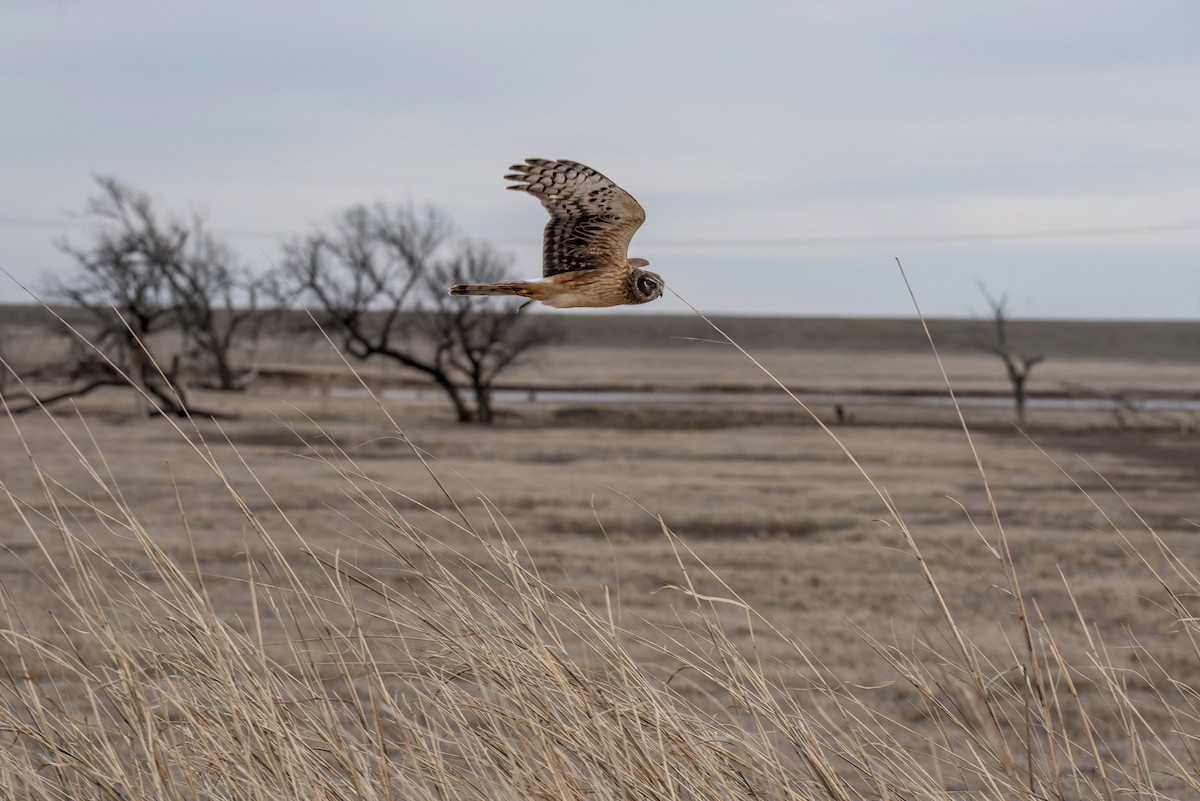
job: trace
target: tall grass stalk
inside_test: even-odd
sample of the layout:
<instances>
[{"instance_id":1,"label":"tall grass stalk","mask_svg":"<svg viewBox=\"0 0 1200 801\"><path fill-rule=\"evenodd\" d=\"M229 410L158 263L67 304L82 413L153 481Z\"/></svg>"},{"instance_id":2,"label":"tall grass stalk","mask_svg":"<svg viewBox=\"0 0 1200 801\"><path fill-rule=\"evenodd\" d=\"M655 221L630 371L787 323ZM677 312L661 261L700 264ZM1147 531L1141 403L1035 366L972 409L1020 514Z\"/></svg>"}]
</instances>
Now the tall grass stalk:
<instances>
[{"instance_id":1,"label":"tall grass stalk","mask_svg":"<svg viewBox=\"0 0 1200 801\"><path fill-rule=\"evenodd\" d=\"M887 716L872 706L871 695L822 666L821 645L775 627L707 566L663 520L662 531L676 553L678 579L671 587L689 600L688 619L652 634L623 627L619 601L588 605L568 587L545 578L500 510L483 497L487 526L444 517L436 530L421 530L406 520L404 495L369 478L345 451L322 457L349 503L369 512L376 523L361 539L395 568L372 573L334 553L314 549L278 505L265 514L248 494L270 491L246 462L224 466L196 428L175 428L219 479L227 501L245 520L245 561L236 576L206 574L195 546L172 554L123 499L120 482L90 435L72 436L60 425L61 442L87 470L87 487L60 484L34 449L24 445L40 496L20 497L0 481L0 490L38 549L24 557L53 591L56 608L45 613L26 607L16 590L0 592L0 654L6 678L0 692L0 797L30 799L581 799L715 799L1111 799L1195 797L1200 791L1197 693L1173 676L1161 650L1138 641L1138 632L1099 631L1079 603L1074 607L1087 647L1070 651L1023 590L994 499L990 553L1008 578L1008 650L999 653L972 640L896 505L845 446L911 554L932 601L931 637L887 643L860 629L877 659L908 687L923 724ZM1197 573L1147 525L1152 554L1113 527L1132 554L1131 567L1153 572L1174 604L1162 612L1194 659L1200 660L1193 599L1200 590ZM758 656L766 638L783 643L791 657L783 670ZM245 613L223 615L216 594L240 593ZM188 531L190 500L177 492L179 523ZM1114 649L1132 647L1137 659L1115 659ZM699 574L721 594L699 592ZM658 654L652 664L634 657L634 651ZM749 648L731 631L750 630Z\"/></svg>"}]
</instances>

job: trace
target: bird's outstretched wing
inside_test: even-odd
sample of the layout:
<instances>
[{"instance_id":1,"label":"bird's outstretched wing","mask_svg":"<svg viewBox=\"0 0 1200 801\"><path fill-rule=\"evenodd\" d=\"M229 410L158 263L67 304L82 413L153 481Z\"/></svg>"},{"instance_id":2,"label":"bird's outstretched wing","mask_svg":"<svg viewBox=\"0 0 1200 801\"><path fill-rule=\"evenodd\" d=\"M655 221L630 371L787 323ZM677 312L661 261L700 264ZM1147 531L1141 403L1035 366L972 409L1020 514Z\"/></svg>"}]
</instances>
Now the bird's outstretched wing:
<instances>
[{"instance_id":1,"label":"bird's outstretched wing","mask_svg":"<svg viewBox=\"0 0 1200 801\"><path fill-rule=\"evenodd\" d=\"M562 160L527 159L525 164L513 166L505 179L516 182L508 189L524 191L537 196L551 216L544 233L543 276L548 277L562 273L581 270L613 270L628 271L627 253L630 240L645 218L644 211L634 198L602 174L580 163Z\"/></svg>"}]
</instances>

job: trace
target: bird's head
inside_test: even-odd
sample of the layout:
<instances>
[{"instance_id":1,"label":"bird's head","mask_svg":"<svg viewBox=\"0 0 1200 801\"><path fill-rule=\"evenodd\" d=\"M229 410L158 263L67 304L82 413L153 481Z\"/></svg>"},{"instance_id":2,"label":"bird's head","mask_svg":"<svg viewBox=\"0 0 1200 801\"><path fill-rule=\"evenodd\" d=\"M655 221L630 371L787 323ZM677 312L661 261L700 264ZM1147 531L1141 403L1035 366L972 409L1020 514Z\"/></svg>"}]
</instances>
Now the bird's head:
<instances>
[{"instance_id":1,"label":"bird's head","mask_svg":"<svg viewBox=\"0 0 1200 801\"><path fill-rule=\"evenodd\" d=\"M665 289L665 281L656 273L640 268L650 263L643 259L629 259L630 266L635 268L631 275L631 281L637 302L643 303L651 301L661 297Z\"/></svg>"}]
</instances>

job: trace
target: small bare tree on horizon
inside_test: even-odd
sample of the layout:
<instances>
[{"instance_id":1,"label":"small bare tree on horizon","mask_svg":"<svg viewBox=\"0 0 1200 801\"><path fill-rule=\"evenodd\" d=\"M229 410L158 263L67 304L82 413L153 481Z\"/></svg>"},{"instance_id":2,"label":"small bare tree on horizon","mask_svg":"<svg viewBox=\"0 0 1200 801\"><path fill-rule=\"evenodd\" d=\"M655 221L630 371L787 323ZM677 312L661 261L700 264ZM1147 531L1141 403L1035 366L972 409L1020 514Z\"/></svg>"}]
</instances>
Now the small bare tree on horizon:
<instances>
[{"instance_id":1,"label":"small bare tree on horizon","mask_svg":"<svg viewBox=\"0 0 1200 801\"><path fill-rule=\"evenodd\" d=\"M523 355L554 337L547 325L526 318L523 306L492 298L449 298L447 288L454 283L504 280L509 261L489 244L456 240L449 220L439 210L380 204L352 206L336 216L329 227L287 243L282 266L305 302L314 306L321 326L340 339L343 351L357 359L385 358L424 376L445 394L459 422L491 423L494 419L492 388L497 377Z\"/></svg>"},{"instance_id":2,"label":"small bare tree on horizon","mask_svg":"<svg viewBox=\"0 0 1200 801\"><path fill-rule=\"evenodd\" d=\"M980 341L980 348L986 352L993 354L1003 362L1012 392L1016 417L1019 424L1024 425L1027 400L1027 383L1033 368L1045 360L1044 354L1029 354L1017 348L1011 343L1009 325L1011 320L1008 308L1008 295L1004 294L997 298L991 294L985 285L980 282L979 286L990 307L990 321L989 335Z\"/></svg>"}]
</instances>

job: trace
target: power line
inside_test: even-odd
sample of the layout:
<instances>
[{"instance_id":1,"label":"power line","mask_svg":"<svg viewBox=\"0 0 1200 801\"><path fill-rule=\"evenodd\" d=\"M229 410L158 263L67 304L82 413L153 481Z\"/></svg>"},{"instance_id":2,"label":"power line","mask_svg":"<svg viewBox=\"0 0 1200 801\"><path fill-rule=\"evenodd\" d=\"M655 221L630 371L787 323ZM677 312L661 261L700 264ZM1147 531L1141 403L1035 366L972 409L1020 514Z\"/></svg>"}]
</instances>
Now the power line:
<instances>
[{"instance_id":1,"label":"power line","mask_svg":"<svg viewBox=\"0 0 1200 801\"><path fill-rule=\"evenodd\" d=\"M928 243L1076 238L1158 234L1193 231L1200 231L1200 223L1180 223L1094 228L1023 230L950 234L934 234L814 237L805 237L746 239L649 240L643 244L670 247L784 247Z\"/></svg>"},{"instance_id":2,"label":"power line","mask_svg":"<svg viewBox=\"0 0 1200 801\"><path fill-rule=\"evenodd\" d=\"M649 247L676 248L734 248L808 247L970 242L1084 238L1175 233L1200 231L1200 222L1080 228L1038 229L959 233L800 237L754 238L638 239L637 244ZM0 226L15 228L48 228L69 229L85 225L88 221L80 219L0 215ZM234 238L281 239L296 235L296 231L281 231L262 229L213 229L213 233ZM496 240L497 244L512 246L534 246L542 244L540 240L520 239L516 240Z\"/></svg>"},{"instance_id":3,"label":"power line","mask_svg":"<svg viewBox=\"0 0 1200 801\"><path fill-rule=\"evenodd\" d=\"M85 226L95 221L85 217L71 218L28 217L9 215L0 215L0 226L13 227L70 229ZM263 229L213 229L213 233L240 238L284 238L294 235L294 231L289 232Z\"/></svg>"},{"instance_id":4,"label":"power line","mask_svg":"<svg viewBox=\"0 0 1200 801\"><path fill-rule=\"evenodd\" d=\"M69 220L50 218L38 218L0 215L0 225L11 227L39 227L62 228L72 227L78 224Z\"/></svg>"}]
</instances>

